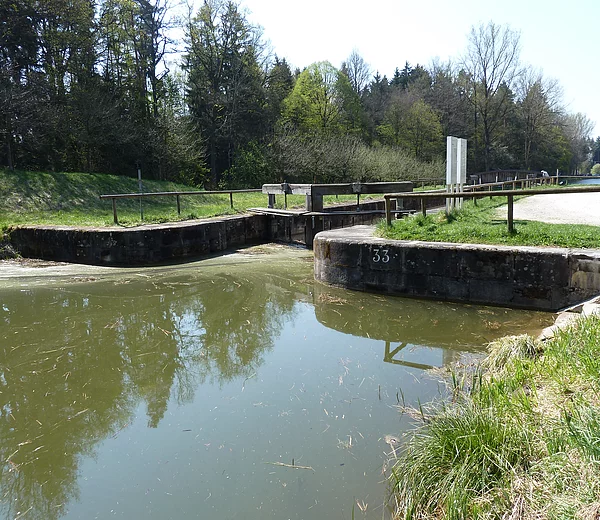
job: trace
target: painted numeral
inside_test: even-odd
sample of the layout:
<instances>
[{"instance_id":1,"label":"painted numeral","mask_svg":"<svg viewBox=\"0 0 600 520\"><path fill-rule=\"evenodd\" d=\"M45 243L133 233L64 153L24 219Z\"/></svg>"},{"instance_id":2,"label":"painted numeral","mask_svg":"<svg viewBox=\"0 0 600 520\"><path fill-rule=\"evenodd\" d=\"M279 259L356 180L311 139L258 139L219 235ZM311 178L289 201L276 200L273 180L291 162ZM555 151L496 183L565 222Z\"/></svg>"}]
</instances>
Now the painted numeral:
<instances>
[{"instance_id":1,"label":"painted numeral","mask_svg":"<svg viewBox=\"0 0 600 520\"><path fill-rule=\"evenodd\" d=\"M375 263L388 263L390 260L389 253L388 255L389 249L384 249L376 248L374 249L373 250L373 254L372 261Z\"/></svg>"}]
</instances>

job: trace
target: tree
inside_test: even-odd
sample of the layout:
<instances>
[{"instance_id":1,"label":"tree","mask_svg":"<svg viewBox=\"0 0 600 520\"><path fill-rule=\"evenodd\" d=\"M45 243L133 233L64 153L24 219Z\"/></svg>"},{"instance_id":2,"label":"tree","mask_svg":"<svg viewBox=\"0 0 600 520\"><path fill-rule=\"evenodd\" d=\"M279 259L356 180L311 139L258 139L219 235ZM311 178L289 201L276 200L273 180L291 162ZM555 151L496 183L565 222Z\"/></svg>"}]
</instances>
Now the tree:
<instances>
[{"instance_id":1,"label":"tree","mask_svg":"<svg viewBox=\"0 0 600 520\"><path fill-rule=\"evenodd\" d=\"M123 162L128 163L127 169L132 169L135 162L142 160L145 172L164 179L168 174L167 156L168 128L164 120L166 82L170 72L164 60L172 44L168 34L173 25L166 0L104 0L100 13L98 26L99 48L99 68L107 90L111 93L113 102L122 121L126 121L132 133L122 136L125 144Z\"/></svg>"},{"instance_id":2,"label":"tree","mask_svg":"<svg viewBox=\"0 0 600 520\"><path fill-rule=\"evenodd\" d=\"M592 161L595 163L600 163L600 136L598 137L597 137L592 146Z\"/></svg>"},{"instance_id":3,"label":"tree","mask_svg":"<svg viewBox=\"0 0 600 520\"><path fill-rule=\"evenodd\" d=\"M217 187L222 172L230 167L237 149L258 136L263 129L264 77L258 61L263 51L260 31L248 23L238 5L231 1L205 0L196 16L188 21L187 34L187 46L184 65L188 75L187 88L187 101L192 119L202 131L207 144L207 158L211 174L211 185Z\"/></svg>"},{"instance_id":4,"label":"tree","mask_svg":"<svg viewBox=\"0 0 600 520\"><path fill-rule=\"evenodd\" d=\"M371 70L369 66L359 54L355 48L346 61L342 64L341 71L346 74L355 93L360 96L364 91L368 84L371 74Z\"/></svg>"},{"instance_id":5,"label":"tree","mask_svg":"<svg viewBox=\"0 0 600 520\"><path fill-rule=\"evenodd\" d=\"M400 136L403 130L406 115L415 101L414 97L407 92L395 92L390 101L385 114L382 124L377 127L377 131L382 141L386 144L397 146L400 144Z\"/></svg>"},{"instance_id":6,"label":"tree","mask_svg":"<svg viewBox=\"0 0 600 520\"><path fill-rule=\"evenodd\" d=\"M566 138L570 145L570 150L572 155L568 170L572 173L577 173L583 162L590 160L591 156L593 142L591 136L594 126L593 122L584 114L579 113L575 114L570 114L563 117L561 123L562 129Z\"/></svg>"},{"instance_id":7,"label":"tree","mask_svg":"<svg viewBox=\"0 0 600 520\"><path fill-rule=\"evenodd\" d=\"M375 139L376 133L376 129L383 123L390 101L392 93L392 89L386 76L382 76L377 72L363 95L368 127L369 136L371 140Z\"/></svg>"},{"instance_id":8,"label":"tree","mask_svg":"<svg viewBox=\"0 0 600 520\"><path fill-rule=\"evenodd\" d=\"M470 137L470 131L468 123L470 119L470 106L461 87L461 82L450 62L442 64L434 61L430 70L431 86L423 95L426 102L439 114L443 136L453 136Z\"/></svg>"},{"instance_id":9,"label":"tree","mask_svg":"<svg viewBox=\"0 0 600 520\"><path fill-rule=\"evenodd\" d=\"M15 144L20 135L27 132L23 126L23 117L30 113L30 107L28 102L31 97L31 86L28 81L37 67L37 54L39 43L36 31L37 17L33 2L26 0L16 0L11 2L5 1L0 2L0 131L4 145L0 155L5 157L5 163L11 171L15 165Z\"/></svg>"},{"instance_id":10,"label":"tree","mask_svg":"<svg viewBox=\"0 0 600 520\"><path fill-rule=\"evenodd\" d=\"M351 96L355 95L347 76L339 71L330 62L319 62L311 65L301 73L297 80L293 90L284 102L282 116L284 123L291 124L301 132L311 134L334 134L339 133L345 128L346 117L349 113L345 112L352 100Z\"/></svg>"},{"instance_id":11,"label":"tree","mask_svg":"<svg viewBox=\"0 0 600 520\"><path fill-rule=\"evenodd\" d=\"M411 103L405 98L404 103L400 100L396 101L390 108L386 117L387 123L378 128L385 143L399 146L414 156L418 160L428 161L440 154L443 147L443 135L439 117L435 111L421 99L417 100Z\"/></svg>"},{"instance_id":12,"label":"tree","mask_svg":"<svg viewBox=\"0 0 600 520\"><path fill-rule=\"evenodd\" d=\"M270 135L274 132L275 126L280 117L284 100L290 93L294 86L295 80L287 61L279 58L275 55L274 62L267 73L265 86L266 94L266 109L268 121L267 126L267 131Z\"/></svg>"},{"instance_id":13,"label":"tree","mask_svg":"<svg viewBox=\"0 0 600 520\"><path fill-rule=\"evenodd\" d=\"M543 141L551 136L548 129L557 124L559 117L562 112L561 99L562 92L557 82L545 80L540 72L529 69L522 74L517 83L517 90L518 100L516 108L517 112L518 127L517 132L520 138L522 164L527 169L531 169L534 165L539 169L544 169L543 158L536 155L543 146Z\"/></svg>"},{"instance_id":14,"label":"tree","mask_svg":"<svg viewBox=\"0 0 600 520\"><path fill-rule=\"evenodd\" d=\"M466 73L465 92L475 111L475 128L480 127L483 144L484 166L487 171L492 167L492 158L496 133L508 112L512 109L511 90L521 72L519 67L520 35L509 28L490 23L472 28L468 38L468 48L461 63ZM476 148L481 147L476 140Z\"/></svg>"},{"instance_id":15,"label":"tree","mask_svg":"<svg viewBox=\"0 0 600 520\"><path fill-rule=\"evenodd\" d=\"M400 136L400 143L406 149L411 151L418 160L427 161L431 160L443 150L443 138L442 129L438 115L433 109L422 100L418 100L410 108L403 123L403 127Z\"/></svg>"}]
</instances>

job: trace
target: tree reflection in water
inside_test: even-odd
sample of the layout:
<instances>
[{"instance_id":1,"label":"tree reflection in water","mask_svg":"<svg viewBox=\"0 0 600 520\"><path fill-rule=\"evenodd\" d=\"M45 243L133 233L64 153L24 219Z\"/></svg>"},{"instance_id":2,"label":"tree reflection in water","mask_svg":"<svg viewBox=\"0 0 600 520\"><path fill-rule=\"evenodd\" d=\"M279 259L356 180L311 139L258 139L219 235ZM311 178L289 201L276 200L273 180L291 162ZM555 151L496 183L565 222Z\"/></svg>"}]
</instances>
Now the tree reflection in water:
<instances>
[{"instance_id":1,"label":"tree reflection in water","mask_svg":"<svg viewBox=\"0 0 600 520\"><path fill-rule=\"evenodd\" d=\"M80 459L93 456L96 444L117 433L132 421L139 402L146 402L149 427L156 427L164 416L171 398L180 403L191 401L197 386L204 383L221 385L232 379L249 377L262 362L265 351L271 349L283 323L293 315L297 296L304 297L307 290L290 278L270 276L267 284L263 273L241 277L230 274L190 277L129 278L118 281L67 285L61 288L36 288L29 290L3 290L1 315L0 385L0 509L6 518L14 518L27 512L27 518L54 519L64 515L69 502L78 499L77 473Z\"/></svg>"}]
</instances>

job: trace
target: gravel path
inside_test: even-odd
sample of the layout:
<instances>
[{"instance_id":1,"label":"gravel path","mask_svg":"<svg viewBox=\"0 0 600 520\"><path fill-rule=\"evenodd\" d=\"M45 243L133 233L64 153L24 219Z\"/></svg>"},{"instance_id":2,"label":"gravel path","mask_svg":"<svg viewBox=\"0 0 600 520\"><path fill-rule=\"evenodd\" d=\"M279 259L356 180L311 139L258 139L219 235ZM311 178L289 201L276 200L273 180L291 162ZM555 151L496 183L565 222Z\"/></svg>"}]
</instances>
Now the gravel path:
<instances>
[{"instance_id":1,"label":"gravel path","mask_svg":"<svg viewBox=\"0 0 600 520\"><path fill-rule=\"evenodd\" d=\"M560 223L600 225L600 193L582 193L580 194L536 195L522 199L514 203L514 220L532 220L550 223ZM508 210L504 207L500 209L501 218L505 218Z\"/></svg>"}]
</instances>

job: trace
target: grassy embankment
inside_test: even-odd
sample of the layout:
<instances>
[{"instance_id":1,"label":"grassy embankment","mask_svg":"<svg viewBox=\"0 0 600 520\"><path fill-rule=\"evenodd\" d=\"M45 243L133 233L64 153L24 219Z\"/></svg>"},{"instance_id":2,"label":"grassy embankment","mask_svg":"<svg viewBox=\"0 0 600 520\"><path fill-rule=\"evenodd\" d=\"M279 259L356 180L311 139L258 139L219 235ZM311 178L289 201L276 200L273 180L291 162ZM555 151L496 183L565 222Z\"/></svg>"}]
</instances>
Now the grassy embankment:
<instances>
[{"instance_id":1,"label":"grassy embankment","mask_svg":"<svg viewBox=\"0 0 600 520\"><path fill-rule=\"evenodd\" d=\"M378 236L401 240L416 240L461 243L473 243L584 248L600 248L600 234L596 226L565 224L549 224L540 222L515 220L515 230L512 234L508 232L505 218L498 217L499 207L507 204L507 199L503 197L496 197L492 199L486 198L478 200L476 205L471 201L465 201L462 210L453 212L448 216L443 212L423 216L419 214L409 218L393 221L390 228L384 222L378 226Z\"/></svg>"},{"instance_id":2,"label":"grassy embankment","mask_svg":"<svg viewBox=\"0 0 600 520\"><path fill-rule=\"evenodd\" d=\"M0 229L21 224L44 224L86 226L113 226L112 204L110 200L99 200L98 195L105 194L138 192L138 184L135 178L111 175L78 173L14 172L0 170ZM181 215L177 214L176 201L174 196L143 199L144 222L140 221L140 208L139 199L129 199L116 201L120 225L131 226L143 223L159 223L240 213L252 207L267 207L267 196L261 193L234 193L234 209L230 208L229 194L181 197ZM168 182L143 180L144 192L177 191L193 191L199 188ZM288 207L304 207L304 196L288 196ZM356 196L325 197L325 204L356 200ZM277 207L283 208L283 196L278 196Z\"/></svg>"},{"instance_id":3,"label":"grassy embankment","mask_svg":"<svg viewBox=\"0 0 600 520\"><path fill-rule=\"evenodd\" d=\"M600 512L600 316L582 318L571 328L558 332L554 339L544 343L527 336L507 337L491 344L489 356L477 370L453 374L449 384L449 398L443 404L421 412L422 422L406 441L391 478L396 502L396 519L587 519L598 519Z\"/></svg>"}]
</instances>

